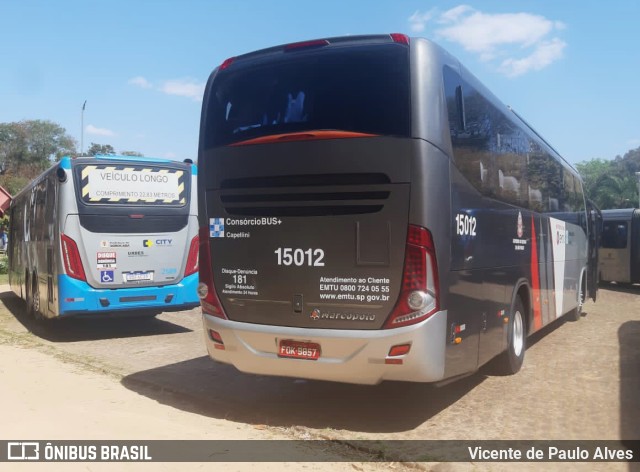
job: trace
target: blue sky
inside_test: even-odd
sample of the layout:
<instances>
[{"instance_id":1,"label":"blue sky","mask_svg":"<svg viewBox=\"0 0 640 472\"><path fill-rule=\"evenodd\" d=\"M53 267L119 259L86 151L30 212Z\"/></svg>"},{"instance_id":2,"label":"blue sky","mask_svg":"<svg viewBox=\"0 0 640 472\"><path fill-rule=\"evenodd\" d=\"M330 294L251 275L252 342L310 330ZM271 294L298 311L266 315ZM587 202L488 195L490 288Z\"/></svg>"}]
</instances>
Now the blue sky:
<instances>
[{"instance_id":1,"label":"blue sky","mask_svg":"<svg viewBox=\"0 0 640 472\"><path fill-rule=\"evenodd\" d=\"M571 163L596 158L610 159L640 146L638 82L640 78L640 2L635 0L499 1L294 1L190 1L146 0L70 1L0 0L0 122L45 118L61 124L81 145L81 105L87 101L84 117L84 149L92 142L112 145L118 151L138 151L148 156L196 159L202 94L209 73L227 57L287 42L330 36L399 32L432 39L451 52L505 103L510 105L529 122Z\"/></svg>"}]
</instances>

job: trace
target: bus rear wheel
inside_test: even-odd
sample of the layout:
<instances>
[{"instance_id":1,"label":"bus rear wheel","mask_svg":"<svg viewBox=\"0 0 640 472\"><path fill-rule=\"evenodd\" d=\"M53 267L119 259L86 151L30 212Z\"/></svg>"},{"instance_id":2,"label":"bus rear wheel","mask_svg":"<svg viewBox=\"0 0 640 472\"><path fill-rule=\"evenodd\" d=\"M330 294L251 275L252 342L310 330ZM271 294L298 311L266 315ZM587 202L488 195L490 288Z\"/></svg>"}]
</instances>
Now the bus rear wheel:
<instances>
[{"instance_id":1,"label":"bus rear wheel","mask_svg":"<svg viewBox=\"0 0 640 472\"><path fill-rule=\"evenodd\" d=\"M511 375L516 373L521 369L524 359L526 348L527 331L525 317L525 309L520 297L518 296L511 311L511 315L509 319L507 337L507 350L501 355L498 365L499 371L505 375Z\"/></svg>"},{"instance_id":2,"label":"bus rear wheel","mask_svg":"<svg viewBox=\"0 0 640 472\"><path fill-rule=\"evenodd\" d=\"M26 285L27 289L26 291L27 307L27 315L37 320L42 320L43 318L40 307L40 299L38 279L37 274L32 274L29 279Z\"/></svg>"},{"instance_id":3,"label":"bus rear wheel","mask_svg":"<svg viewBox=\"0 0 640 472\"><path fill-rule=\"evenodd\" d=\"M32 289L31 284L31 278L28 273L25 276L25 292L26 312L28 317L33 317L33 309L32 304L33 300L31 294Z\"/></svg>"},{"instance_id":4,"label":"bus rear wheel","mask_svg":"<svg viewBox=\"0 0 640 472\"><path fill-rule=\"evenodd\" d=\"M582 280L578 289L577 297L578 299L576 308L572 310L567 314L567 318L571 321L579 321L582 316L586 290L585 291L584 280Z\"/></svg>"}]
</instances>

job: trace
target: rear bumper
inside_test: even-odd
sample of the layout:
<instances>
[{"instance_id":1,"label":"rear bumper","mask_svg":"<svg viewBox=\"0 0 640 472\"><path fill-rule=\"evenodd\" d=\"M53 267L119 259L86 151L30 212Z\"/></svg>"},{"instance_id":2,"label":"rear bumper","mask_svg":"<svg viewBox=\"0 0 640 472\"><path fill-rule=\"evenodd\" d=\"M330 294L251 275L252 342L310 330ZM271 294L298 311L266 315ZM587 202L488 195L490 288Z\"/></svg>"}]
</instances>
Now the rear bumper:
<instances>
[{"instance_id":1,"label":"rear bumper","mask_svg":"<svg viewBox=\"0 0 640 472\"><path fill-rule=\"evenodd\" d=\"M224 320L203 314L206 345L211 358L220 362L231 364L241 371L248 373L344 382L359 384L376 384L384 380L424 382L435 382L443 379L445 368L446 327L447 311L440 311L417 325L385 330L337 330L297 328L252 324ZM321 345L321 356L317 361L277 357L278 346L281 339L315 342ZM402 359L402 364L386 364L387 356L392 345L411 343L410 353L392 359ZM209 337L209 328L218 331L224 343L224 350Z\"/></svg>"},{"instance_id":2,"label":"rear bumper","mask_svg":"<svg viewBox=\"0 0 640 472\"><path fill-rule=\"evenodd\" d=\"M196 290L198 282L198 274L196 273L184 278L181 283L156 287L143 287L116 289L94 289L88 284L65 275L58 275L59 315L64 316L78 314L101 313L144 310L161 312L166 311L175 311L192 308L199 305L199 301Z\"/></svg>"}]
</instances>

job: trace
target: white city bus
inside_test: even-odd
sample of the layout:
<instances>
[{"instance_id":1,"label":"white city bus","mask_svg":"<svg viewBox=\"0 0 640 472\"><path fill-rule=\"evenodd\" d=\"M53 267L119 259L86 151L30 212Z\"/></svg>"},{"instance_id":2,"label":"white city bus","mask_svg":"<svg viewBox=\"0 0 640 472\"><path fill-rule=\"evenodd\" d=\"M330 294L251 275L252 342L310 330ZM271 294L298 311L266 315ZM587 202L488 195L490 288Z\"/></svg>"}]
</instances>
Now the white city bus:
<instances>
[{"instance_id":1,"label":"white city bus","mask_svg":"<svg viewBox=\"0 0 640 472\"><path fill-rule=\"evenodd\" d=\"M39 318L100 313L156 313L190 308L199 304L196 293L198 264L197 201L192 196L196 189L197 167L191 163L156 159L113 156L99 156L90 158L63 158L34 180L13 199L10 210L9 247L9 279L13 291L26 301L29 313Z\"/></svg>"}]
</instances>

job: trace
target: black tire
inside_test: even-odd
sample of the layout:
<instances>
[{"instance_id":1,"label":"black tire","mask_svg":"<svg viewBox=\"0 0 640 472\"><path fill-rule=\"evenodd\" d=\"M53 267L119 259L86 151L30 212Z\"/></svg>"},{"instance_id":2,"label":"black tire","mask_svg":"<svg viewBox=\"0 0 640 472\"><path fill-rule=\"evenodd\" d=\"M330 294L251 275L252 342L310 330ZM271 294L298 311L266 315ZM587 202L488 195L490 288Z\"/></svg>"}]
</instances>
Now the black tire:
<instances>
[{"instance_id":1,"label":"black tire","mask_svg":"<svg viewBox=\"0 0 640 472\"><path fill-rule=\"evenodd\" d=\"M585 297L585 288L583 283L581 281L580 288L578 291L578 304L576 308L567 313L567 319L573 322L578 321L582 318L583 308Z\"/></svg>"},{"instance_id":2,"label":"black tire","mask_svg":"<svg viewBox=\"0 0 640 472\"><path fill-rule=\"evenodd\" d=\"M41 312L40 305L40 299L38 279L36 274L33 274L27 278L26 283L26 299L27 315L32 318L38 321L44 319Z\"/></svg>"},{"instance_id":3,"label":"black tire","mask_svg":"<svg viewBox=\"0 0 640 472\"><path fill-rule=\"evenodd\" d=\"M25 295L26 309L26 313L28 317L33 318L33 308L32 304L33 300L31 296L32 287L31 286L31 277L27 274L25 276Z\"/></svg>"},{"instance_id":4,"label":"black tire","mask_svg":"<svg viewBox=\"0 0 640 472\"><path fill-rule=\"evenodd\" d=\"M517 373L522 367L525 355L527 335L526 314L523 303L518 295L515 301L509 317L507 339L507 350L499 357L497 365L499 372L504 375L511 375Z\"/></svg>"},{"instance_id":5,"label":"black tire","mask_svg":"<svg viewBox=\"0 0 640 472\"><path fill-rule=\"evenodd\" d=\"M34 274L32 280L32 285L31 296L32 300L31 304L32 308L32 313L33 317L37 320L41 320L44 318L41 311L41 306L39 290L39 280L37 274Z\"/></svg>"}]
</instances>

